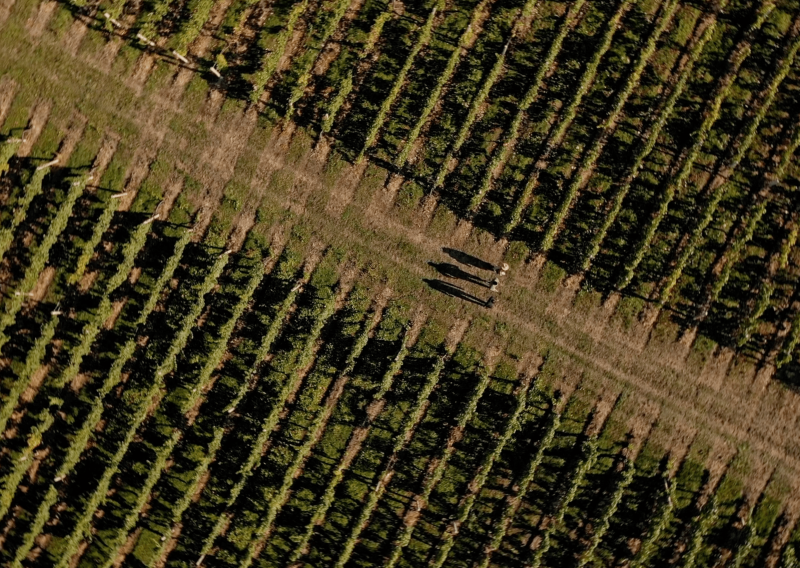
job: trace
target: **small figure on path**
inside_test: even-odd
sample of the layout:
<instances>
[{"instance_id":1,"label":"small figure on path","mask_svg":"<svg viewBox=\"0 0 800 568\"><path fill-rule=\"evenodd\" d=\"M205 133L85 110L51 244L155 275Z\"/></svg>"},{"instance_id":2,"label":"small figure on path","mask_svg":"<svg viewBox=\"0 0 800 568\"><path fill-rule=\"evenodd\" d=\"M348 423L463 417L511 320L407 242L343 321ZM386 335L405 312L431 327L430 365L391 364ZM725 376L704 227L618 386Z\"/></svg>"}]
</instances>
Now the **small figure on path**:
<instances>
[{"instance_id":1,"label":"small figure on path","mask_svg":"<svg viewBox=\"0 0 800 568\"><path fill-rule=\"evenodd\" d=\"M485 303L485 307L488 309L491 309L494 305L495 301L495 297L493 296L492 296L488 298Z\"/></svg>"},{"instance_id":2,"label":"small figure on path","mask_svg":"<svg viewBox=\"0 0 800 568\"><path fill-rule=\"evenodd\" d=\"M497 291L497 288L499 284L499 278L494 278L491 282L490 291L495 292Z\"/></svg>"},{"instance_id":3,"label":"small figure on path","mask_svg":"<svg viewBox=\"0 0 800 568\"><path fill-rule=\"evenodd\" d=\"M505 275L507 271L508 271L510 267L507 263L502 263L501 265L493 267L494 272L501 276Z\"/></svg>"}]
</instances>

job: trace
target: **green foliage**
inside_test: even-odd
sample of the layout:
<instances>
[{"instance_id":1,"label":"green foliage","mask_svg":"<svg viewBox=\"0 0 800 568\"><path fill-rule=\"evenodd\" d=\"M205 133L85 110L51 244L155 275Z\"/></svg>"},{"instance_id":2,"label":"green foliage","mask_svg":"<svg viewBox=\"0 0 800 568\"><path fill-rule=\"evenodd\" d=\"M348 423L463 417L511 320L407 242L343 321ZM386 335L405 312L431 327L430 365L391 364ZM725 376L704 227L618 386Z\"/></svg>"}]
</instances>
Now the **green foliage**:
<instances>
[{"instance_id":1,"label":"green foliage","mask_svg":"<svg viewBox=\"0 0 800 568\"><path fill-rule=\"evenodd\" d=\"M79 282L83 275L97 247L100 243L103 236L110 226L119 204L119 199L111 199L106 204L100 217L94 224L91 236L83 247L76 263L76 267L68 278L68 283L73 285Z\"/></svg>"},{"instance_id":2,"label":"green foliage","mask_svg":"<svg viewBox=\"0 0 800 568\"><path fill-rule=\"evenodd\" d=\"M323 20L322 30L316 38L315 42L319 49L323 49L326 43L335 30L350 4L350 0L333 0L330 12L320 12L320 16ZM291 113L295 103L304 95L305 89L311 77L311 72L316 59L309 57L304 58L300 56L296 56L302 63L302 67L298 73L298 77L290 95L288 101L289 115Z\"/></svg>"},{"instance_id":3,"label":"green foliage","mask_svg":"<svg viewBox=\"0 0 800 568\"><path fill-rule=\"evenodd\" d=\"M474 504L486 482L493 467L508 443L521 427L520 420L527 407L530 381L525 381L521 386L516 396L516 403L503 431L490 453L485 456L475 475L468 485L466 494L459 501L457 514L455 520L450 523L441 536L435 557L431 563L432 568L440 568L444 565L453 546L460 527L468 520Z\"/></svg>"},{"instance_id":4,"label":"green foliage","mask_svg":"<svg viewBox=\"0 0 800 568\"><path fill-rule=\"evenodd\" d=\"M469 210L475 211L490 188L498 168L506 162L516 146L520 130L527 115L527 111L537 98L547 74L551 69L561 50L562 44L571 30L576 19L586 0L577 0L571 4L568 12L562 20L558 33L551 43L545 58L539 63L533 82L517 105L516 113L508 129L503 132L503 141L497 147L484 171L483 177L476 192L470 199Z\"/></svg>"},{"instance_id":5,"label":"green foliage","mask_svg":"<svg viewBox=\"0 0 800 568\"><path fill-rule=\"evenodd\" d=\"M321 132L326 133L330 131L338 113L354 86L354 70L352 66L345 76L334 89L335 94L331 98L326 106L321 125ZM372 25L365 42L358 55L358 60L362 60L370 54L374 48L380 36L387 21L392 18L392 12L388 10L381 13Z\"/></svg>"},{"instance_id":6,"label":"green foliage","mask_svg":"<svg viewBox=\"0 0 800 568\"><path fill-rule=\"evenodd\" d=\"M260 539L265 539L269 537L278 514L288 499L292 487L299 471L305 464L327 425L331 414L322 408L318 408L312 421L307 430L303 444L299 447L289 466L285 471L280 487L269 494L267 511L258 525L254 533L261 538L250 540L246 547L247 552L244 561L239 565L246 567L252 565ZM368 341L373 326L367 321L348 355L344 370L339 375L341 380L345 378L354 370L357 361ZM320 401L316 401L317 407ZM313 530L312 526L309 537Z\"/></svg>"},{"instance_id":7,"label":"green foliage","mask_svg":"<svg viewBox=\"0 0 800 568\"><path fill-rule=\"evenodd\" d=\"M611 112L601 125L602 130L595 138L589 150L585 152L576 171L572 176L564 197L554 215L543 238L540 248L543 252L549 251L557 237L582 185L593 170L609 136L616 124L628 99L638 85L645 68L656 49L659 39L672 20L679 7L677 0L670 0L663 7L657 23L654 27L644 47L638 52L637 59L622 89L616 93ZM591 75L592 79L597 72L601 57L608 49L619 19L615 18L610 23L601 42L602 49L597 50L593 59L587 66L584 77ZM516 204L509 221L504 230L508 234L518 225L523 212L530 199L531 190L524 193ZM580 96L576 95L567 112L573 119L578 105L588 90L588 85L582 81L578 92ZM596 246L599 250L599 241ZM597 254L596 250L591 257Z\"/></svg>"},{"instance_id":8,"label":"green foliage","mask_svg":"<svg viewBox=\"0 0 800 568\"><path fill-rule=\"evenodd\" d=\"M769 308L775 289L775 285L774 278L768 278L766 281L762 282L752 309L746 317L740 327L738 341L739 348L745 345L758 325L765 311ZM783 240L777 253L775 266L777 271L783 271L787 266L789 253L793 248L797 241L799 225L793 223L786 236Z\"/></svg>"},{"instance_id":9,"label":"green foliage","mask_svg":"<svg viewBox=\"0 0 800 568\"><path fill-rule=\"evenodd\" d=\"M196 321L205 306L205 296L212 290L231 256L224 252L217 259L202 282L189 308L182 316L177 326L177 330L168 347L166 354L162 357L153 374L139 385L129 385L125 392L128 398L124 414L119 419L119 429L125 433L122 440L116 442L116 447L113 451L109 450L109 458L99 481L83 504L83 510L78 513L76 524L65 538L63 550L56 564L59 568L66 568L89 528L95 512L105 498L111 482L116 474L139 427L148 415L150 403L158 396L163 387L163 377L174 369L178 353L184 348Z\"/></svg>"},{"instance_id":10,"label":"green foliage","mask_svg":"<svg viewBox=\"0 0 800 568\"><path fill-rule=\"evenodd\" d=\"M665 473L664 478L664 482L666 489L666 494L662 497L661 501L651 517L653 521L649 530L643 540L639 550L631 563L632 568L644 568L651 565L650 563L657 551L660 538L667 528L673 517L673 512L675 505L677 482L675 478L671 478Z\"/></svg>"},{"instance_id":11,"label":"green foliage","mask_svg":"<svg viewBox=\"0 0 800 568\"><path fill-rule=\"evenodd\" d=\"M561 415L557 412L551 412L548 418L549 423L540 441L536 450L530 457L521 475L515 484L516 489L512 498L506 500L497 521L493 526L486 544L483 557L477 564L484 568L489 565L493 552L499 548L509 529L514 516L532 483L546 452L552 444L556 433L561 423Z\"/></svg>"},{"instance_id":12,"label":"green foliage","mask_svg":"<svg viewBox=\"0 0 800 568\"><path fill-rule=\"evenodd\" d=\"M436 83L430 92L421 112L407 137L404 145L395 163L400 168L404 166L414 145L427 121L439 100L446 85L450 80L462 56L467 44L474 38L473 27L481 16L483 3L482 5L474 9L472 19L460 37L446 64L445 68L439 76Z\"/></svg>"},{"instance_id":13,"label":"green foliage","mask_svg":"<svg viewBox=\"0 0 800 568\"><path fill-rule=\"evenodd\" d=\"M15 155L21 142L21 139L14 139L10 138L5 140L0 148L0 179L8 171L10 159Z\"/></svg>"},{"instance_id":14,"label":"green foliage","mask_svg":"<svg viewBox=\"0 0 800 568\"><path fill-rule=\"evenodd\" d=\"M9 226L0 230L0 261L4 258L13 240L19 225L25 220L29 208L32 201L42 193L42 187L44 178L49 172L51 168L47 168L37 169L33 174L30 180L23 189L22 194L16 202L11 203L14 207Z\"/></svg>"},{"instance_id":15,"label":"green foliage","mask_svg":"<svg viewBox=\"0 0 800 568\"><path fill-rule=\"evenodd\" d=\"M570 485L566 493L560 500L560 504L553 518L543 533L541 542L534 552L530 567L538 568L552 545L552 538L555 532L563 522L568 509L575 497L588 472L592 469L598 457L599 448L596 439L591 438L584 443L582 460L578 465L570 480Z\"/></svg>"},{"instance_id":16,"label":"green foliage","mask_svg":"<svg viewBox=\"0 0 800 568\"><path fill-rule=\"evenodd\" d=\"M517 20L512 30L510 39L501 52L497 55L497 59L481 84L479 89L472 98L464 121L459 128L434 179L433 188L439 188L443 185L451 160L456 156L467 139L475 122L479 119L481 110L492 88L501 77L504 70L507 51L510 43L521 30L525 19L534 17L538 8L539 0L527 0L520 12L523 17Z\"/></svg>"},{"instance_id":17,"label":"green foliage","mask_svg":"<svg viewBox=\"0 0 800 568\"><path fill-rule=\"evenodd\" d=\"M5 431L5 427L15 408L20 396L28 385L33 373L40 367L49 345L55 333L59 320L59 312L55 312L46 323L42 326L40 334L26 355L24 363L20 364L13 363L12 367L15 377L8 392L4 396L0 409L0 432Z\"/></svg>"},{"instance_id":18,"label":"green foliage","mask_svg":"<svg viewBox=\"0 0 800 568\"><path fill-rule=\"evenodd\" d=\"M700 514L695 521L689 544L683 558L682 568L693 568L697 562L697 558L703 547L707 536L718 519L719 513L715 497L712 493Z\"/></svg>"},{"instance_id":19,"label":"green foliage","mask_svg":"<svg viewBox=\"0 0 800 568\"><path fill-rule=\"evenodd\" d=\"M137 20L138 32L149 41L153 41L160 25L166 16L175 9L173 6L175 0L161 0L151 4L147 4Z\"/></svg>"},{"instance_id":20,"label":"green foliage","mask_svg":"<svg viewBox=\"0 0 800 568\"><path fill-rule=\"evenodd\" d=\"M72 435L68 436L70 442L69 448L56 468L55 474L50 482L51 486L69 474L78 462L103 412L105 396L119 384L124 366L132 356L137 345L136 336L129 339L120 350L108 374L96 393L88 414ZM154 308L166 284L172 277L191 234L188 230L178 242L172 255L144 304L135 324L135 328L144 323ZM30 525L23 540L24 543L33 543L33 538L40 533L47 518L45 512L50 510L58 496L48 489L44 499L40 501L34 518L41 521L41 525L34 524ZM36 418L34 431L45 432L52 424L54 414L46 407ZM62 387L71 377L72 371L63 371L60 377ZM80 541L77 536L72 538L71 546L67 547L67 554L71 554ZM52 396L49 404L58 407L62 401ZM16 552L19 557L24 558L28 551L23 547ZM115 278L124 281L128 273L117 272ZM24 474L25 468L19 467L13 471ZM128 242L131 249L135 248L132 244L134 240ZM114 282L113 278L109 282L109 290ZM84 521L84 526L89 522L90 518Z\"/></svg>"},{"instance_id":21,"label":"green foliage","mask_svg":"<svg viewBox=\"0 0 800 568\"><path fill-rule=\"evenodd\" d=\"M345 541L336 563L336 568L342 568L347 564L354 550L362 531L366 527L380 500L385 492L400 451L408 444L408 435L418 423L422 416L423 405L438 381L444 367L445 359L441 357L428 375L412 410L406 415L400 432L395 436L391 453L382 471L377 477L378 481L376 485L369 493L366 500L360 510L356 522L351 525L351 529ZM384 376L384 385L388 376L393 378L397 370L393 364ZM405 338L404 336L402 348L395 359L395 363L405 356ZM383 398L383 393L380 397L373 400L379 400Z\"/></svg>"},{"instance_id":22,"label":"green foliage","mask_svg":"<svg viewBox=\"0 0 800 568\"><path fill-rule=\"evenodd\" d=\"M253 268L245 287L242 291L227 320L220 326L210 351L206 353L200 372L170 394L169 398L175 400L179 415L183 415L190 411L200 400L207 387L213 373L220 363L228 348L228 343L235 327L263 278L264 273L261 263L257 262ZM182 432L176 428L165 443L161 444L155 452L155 460L149 466L144 481L130 491L136 493L136 501L124 517L123 529L118 531L114 540L105 544L110 554L106 556L103 567L108 568L115 560L117 551L124 543L125 539L139 518L139 512L145 503L163 470L165 463L182 437ZM155 422L169 424L170 418L162 413L166 405L161 405L154 418ZM174 512L173 518L180 516L188 503L188 499L184 499L177 504L181 509ZM220 446L222 429L218 429L220 433L220 440L212 439L211 448Z\"/></svg>"},{"instance_id":23,"label":"green foliage","mask_svg":"<svg viewBox=\"0 0 800 568\"><path fill-rule=\"evenodd\" d=\"M728 158L724 167L732 171L737 167L756 137L760 125L777 94L779 88L794 62L794 58L800 46L800 38L796 38L784 60L755 105L756 109L743 130L743 134L737 143L733 155ZM714 218L718 206L728 187L728 182L720 182L713 188L702 214L694 225L688 244L681 252L673 268L666 278L659 295L660 303L667 303L671 296L672 291L701 240L703 234ZM730 253L731 258L736 259L742 248L750 239L766 209L766 201L755 207L751 213L742 238ZM753 28L758 29L770 11L762 8L759 18ZM729 277L729 268L727 276L720 279L721 284L715 296L719 293ZM750 49L744 49L743 53L748 54Z\"/></svg>"},{"instance_id":24,"label":"green foliage","mask_svg":"<svg viewBox=\"0 0 800 568\"><path fill-rule=\"evenodd\" d=\"M580 557L578 564L581 568L594 561L597 548L610 527L611 521L616 513L619 506L627 489L633 481L635 473L635 467L633 463L626 461L624 464L624 468L617 485L602 515L593 525L593 532L591 536L590 544Z\"/></svg>"},{"instance_id":25,"label":"green foliage","mask_svg":"<svg viewBox=\"0 0 800 568\"><path fill-rule=\"evenodd\" d=\"M82 194L88 181L87 178L72 182L65 198L58 208L55 216L50 222L43 238L30 257L22 279L13 291L9 300L5 303L3 312L0 316L0 349L11 338L4 332L14 323L17 314L23 307L25 300L33 289L50 259L50 252L68 223L75 203Z\"/></svg>"},{"instance_id":26,"label":"green foliage","mask_svg":"<svg viewBox=\"0 0 800 568\"><path fill-rule=\"evenodd\" d=\"M443 477L447 465L455 450L455 445L448 441L435 463L433 470L427 470L423 479L422 490L418 493L416 503L420 510L425 509L434 490ZM482 366L478 375L478 382L466 405L458 415L450 433L460 432L464 429L476 410L477 406L487 387L491 378L489 370ZM400 536L394 542L390 556L386 566L392 568L399 562L403 550L410 542L417 523L404 523Z\"/></svg>"},{"instance_id":27,"label":"green foliage","mask_svg":"<svg viewBox=\"0 0 800 568\"><path fill-rule=\"evenodd\" d=\"M227 509L235 503L246 486L255 469L260 466L262 459L261 449L270 438L291 393L295 392L316 355L315 347L324 326L335 310L335 297L325 295L328 297L315 299L306 315L313 323L302 342L297 358L281 369L279 360L272 363L277 375L286 375L275 398L272 406L261 423L261 427L244 462L237 471L237 480L225 500ZM202 556L208 554L223 529L226 515L221 514L210 533L205 536L200 554Z\"/></svg>"},{"instance_id":28,"label":"green foliage","mask_svg":"<svg viewBox=\"0 0 800 568\"><path fill-rule=\"evenodd\" d=\"M183 21L178 32L173 36L172 43L174 50L180 54L185 56L189 47L196 39L199 35L210 14L211 10L215 4L215 0L190 0L186 9L189 15L188 19Z\"/></svg>"},{"instance_id":29,"label":"green foliage","mask_svg":"<svg viewBox=\"0 0 800 568\"><path fill-rule=\"evenodd\" d=\"M646 225L642 237L637 243L633 252L625 263L622 274L617 282L616 288L622 290L629 284L649 248L661 222L665 216L675 195L683 191L698 156L720 114L721 108L735 77L743 62L750 55L752 35L759 29L774 5L764 4L744 39L740 43L740 48L734 51L725 74L720 77L711 96L707 101L701 125L693 134L692 143L683 160L678 171L667 183L655 213ZM687 68L699 57L700 51L695 48ZM647 144L648 148L655 145L656 139L651 136ZM761 118L753 118L751 124L758 124ZM669 281L663 289L672 289ZM680 271L673 271L674 276ZM665 295L662 290L661 297Z\"/></svg>"},{"instance_id":30,"label":"green foliage","mask_svg":"<svg viewBox=\"0 0 800 568\"><path fill-rule=\"evenodd\" d=\"M252 79L253 87L253 91L250 97L250 101L254 104L258 102L267 84L276 71L281 58L282 58L290 38L291 38L296 24L300 17L305 11L307 7L307 0L303 0L294 5L289 14L285 25L271 44L271 49L267 51L262 60L260 68L254 75Z\"/></svg>"},{"instance_id":31,"label":"green foliage","mask_svg":"<svg viewBox=\"0 0 800 568\"><path fill-rule=\"evenodd\" d=\"M392 107L404 85L408 74L411 69L418 54L431 40L437 7L433 7L417 39L406 58L403 66L395 77L392 88L382 103L376 116L373 120L365 137L364 144L355 162L359 162L375 141Z\"/></svg>"}]
</instances>

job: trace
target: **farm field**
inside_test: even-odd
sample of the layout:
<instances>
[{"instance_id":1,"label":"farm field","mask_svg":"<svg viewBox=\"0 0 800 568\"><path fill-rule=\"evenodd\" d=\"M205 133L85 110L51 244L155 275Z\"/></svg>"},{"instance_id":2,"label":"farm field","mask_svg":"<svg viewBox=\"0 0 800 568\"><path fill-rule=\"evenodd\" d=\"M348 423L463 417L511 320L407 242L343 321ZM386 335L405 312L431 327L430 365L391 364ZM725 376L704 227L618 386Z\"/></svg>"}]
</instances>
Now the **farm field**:
<instances>
[{"instance_id":1,"label":"farm field","mask_svg":"<svg viewBox=\"0 0 800 568\"><path fill-rule=\"evenodd\" d=\"M249 566L800 567L800 246L800 56L800 6L790 0L683 2L676 0L443 0L432 2L366 0L0 0L0 565L17 568ZM510 265L496 292L488 289L500 264Z\"/></svg>"}]
</instances>

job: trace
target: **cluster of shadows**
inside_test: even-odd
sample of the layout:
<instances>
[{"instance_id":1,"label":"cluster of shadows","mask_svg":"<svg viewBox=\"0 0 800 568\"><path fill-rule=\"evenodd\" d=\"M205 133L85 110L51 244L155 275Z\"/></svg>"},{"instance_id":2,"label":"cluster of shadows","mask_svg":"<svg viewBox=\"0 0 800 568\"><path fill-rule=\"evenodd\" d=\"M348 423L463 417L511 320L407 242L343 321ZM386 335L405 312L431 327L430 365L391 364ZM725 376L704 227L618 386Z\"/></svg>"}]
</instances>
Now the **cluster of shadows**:
<instances>
[{"instance_id":1,"label":"cluster of shadows","mask_svg":"<svg viewBox=\"0 0 800 568\"><path fill-rule=\"evenodd\" d=\"M433 289L444 294L489 308L493 305L494 300L492 296L485 300L468 292L458 285L439 279L422 279L426 284ZM491 288L492 282L464 270L455 264L429 261L429 265L438 271L442 276L487 288ZM459 263L482 270L496 272L496 267L490 263L461 251L445 247L443 251Z\"/></svg>"}]
</instances>

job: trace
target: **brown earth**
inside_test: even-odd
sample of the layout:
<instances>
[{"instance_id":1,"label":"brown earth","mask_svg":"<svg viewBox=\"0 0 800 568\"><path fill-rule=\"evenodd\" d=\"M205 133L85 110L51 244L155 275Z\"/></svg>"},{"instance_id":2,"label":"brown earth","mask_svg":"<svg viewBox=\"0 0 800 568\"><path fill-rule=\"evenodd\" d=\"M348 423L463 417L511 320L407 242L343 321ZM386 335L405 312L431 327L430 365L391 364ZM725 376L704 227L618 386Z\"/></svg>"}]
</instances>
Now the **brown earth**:
<instances>
[{"instance_id":1,"label":"brown earth","mask_svg":"<svg viewBox=\"0 0 800 568\"><path fill-rule=\"evenodd\" d=\"M39 100L32 110L28 125L22 136L23 140L17 151L17 155L21 157L27 157L50 116L52 108L52 101L46 100Z\"/></svg>"},{"instance_id":2,"label":"brown earth","mask_svg":"<svg viewBox=\"0 0 800 568\"><path fill-rule=\"evenodd\" d=\"M39 38L43 33L58 4L55 0L48 0L39 4L35 13L31 17L28 22L28 26L29 32L32 38Z\"/></svg>"}]
</instances>

